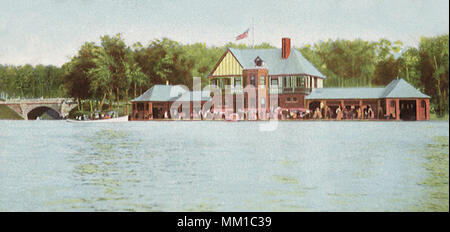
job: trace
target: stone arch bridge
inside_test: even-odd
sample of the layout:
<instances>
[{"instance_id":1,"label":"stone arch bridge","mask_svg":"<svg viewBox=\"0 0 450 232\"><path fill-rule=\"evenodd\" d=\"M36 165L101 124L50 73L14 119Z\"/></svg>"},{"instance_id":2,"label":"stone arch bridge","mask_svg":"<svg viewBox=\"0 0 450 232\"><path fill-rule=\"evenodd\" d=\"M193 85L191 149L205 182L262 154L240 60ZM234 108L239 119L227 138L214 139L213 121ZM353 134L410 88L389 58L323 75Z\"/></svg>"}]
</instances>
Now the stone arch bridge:
<instances>
[{"instance_id":1,"label":"stone arch bridge","mask_svg":"<svg viewBox=\"0 0 450 232\"><path fill-rule=\"evenodd\" d=\"M48 99L28 99L12 100L0 101L0 104L6 105L17 113L26 120L33 120L45 113L51 116L52 118L57 119L65 118L73 108L77 107L77 103L74 99L64 98L50 98Z\"/></svg>"}]
</instances>

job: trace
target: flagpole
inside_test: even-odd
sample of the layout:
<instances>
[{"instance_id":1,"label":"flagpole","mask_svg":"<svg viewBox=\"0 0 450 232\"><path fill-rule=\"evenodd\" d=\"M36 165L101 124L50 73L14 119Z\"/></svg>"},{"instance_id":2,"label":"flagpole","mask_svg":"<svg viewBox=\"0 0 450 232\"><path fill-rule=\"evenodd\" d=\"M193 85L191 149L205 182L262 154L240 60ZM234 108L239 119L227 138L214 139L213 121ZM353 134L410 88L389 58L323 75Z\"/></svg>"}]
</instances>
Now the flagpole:
<instances>
[{"instance_id":1,"label":"flagpole","mask_svg":"<svg viewBox=\"0 0 450 232\"><path fill-rule=\"evenodd\" d=\"M254 50L254 32L255 34L254 29L254 20L253 19L255 18L252 17L252 47Z\"/></svg>"}]
</instances>

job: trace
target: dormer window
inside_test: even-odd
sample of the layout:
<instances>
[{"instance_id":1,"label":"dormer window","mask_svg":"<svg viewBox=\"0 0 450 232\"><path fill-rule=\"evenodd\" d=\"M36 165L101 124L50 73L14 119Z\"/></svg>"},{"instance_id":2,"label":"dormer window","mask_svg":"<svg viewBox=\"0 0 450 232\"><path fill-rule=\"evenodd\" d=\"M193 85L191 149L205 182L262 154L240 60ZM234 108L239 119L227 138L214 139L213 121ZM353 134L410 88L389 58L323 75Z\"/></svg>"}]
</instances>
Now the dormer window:
<instances>
[{"instance_id":1,"label":"dormer window","mask_svg":"<svg viewBox=\"0 0 450 232\"><path fill-rule=\"evenodd\" d=\"M256 57L254 61L256 66L262 66L263 65L263 61L259 56L257 57Z\"/></svg>"}]
</instances>

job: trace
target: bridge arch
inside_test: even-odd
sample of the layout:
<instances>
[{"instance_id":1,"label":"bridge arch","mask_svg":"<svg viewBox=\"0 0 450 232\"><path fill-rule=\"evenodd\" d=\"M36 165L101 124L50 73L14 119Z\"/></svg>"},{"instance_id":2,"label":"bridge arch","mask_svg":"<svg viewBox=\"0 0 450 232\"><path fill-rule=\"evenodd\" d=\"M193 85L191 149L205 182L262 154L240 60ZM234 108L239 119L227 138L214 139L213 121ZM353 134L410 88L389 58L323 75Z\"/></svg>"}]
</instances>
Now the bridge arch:
<instances>
[{"instance_id":1,"label":"bridge arch","mask_svg":"<svg viewBox=\"0 0 450 232\"><path fill-rule=\"evenodd\" d=\"M35 120L38 118L36 117L41 117L45 114L49 116L50 118L55 119L60 119L61 117L61 115L59 111L51 107L47 106L38 106L28 111L27 116L28 120Z\"/></svg>"}]
</instances>

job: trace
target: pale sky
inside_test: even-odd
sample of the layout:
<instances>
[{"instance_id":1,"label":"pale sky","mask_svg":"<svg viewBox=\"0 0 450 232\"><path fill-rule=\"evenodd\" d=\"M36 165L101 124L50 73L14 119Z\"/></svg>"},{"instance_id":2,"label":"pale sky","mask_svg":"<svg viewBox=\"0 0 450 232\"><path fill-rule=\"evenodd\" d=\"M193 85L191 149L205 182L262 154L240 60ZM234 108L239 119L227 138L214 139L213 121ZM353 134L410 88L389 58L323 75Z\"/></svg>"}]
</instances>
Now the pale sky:
<instances>
[{"instance_id":1,"label":"pale sky","mask_svg":"<svg viewBox=\"0 0 450 232\"><path fill-rule=\"evenodd\" d=\"M254 21L255 43L268 42L277 47L281 47L281 37L291 37L292 45L299 47L307 43L312 43L329 39L351 39L360 38L373 41L382 38L401 41L410 46L417 46L420 36L433 36L449 32L449 0L289 0L285 1L269 0L236 1L232 0L187 0L183 1L173 0L125 0L121 1L77 0L0 0L0 64L51 64L59 66L68 61L70 56L75 55L82 44L87 41L99 42L101 35L122 33L125 40L129 45L139 41L146 45L153 39L167 37L185 44L199 42L204 42L208 45L221 46L229 42L235 42L235 37L250 27L250 36L241 42L248 44L252 44L252 17Z\"/></svg>"}]
</instances>

